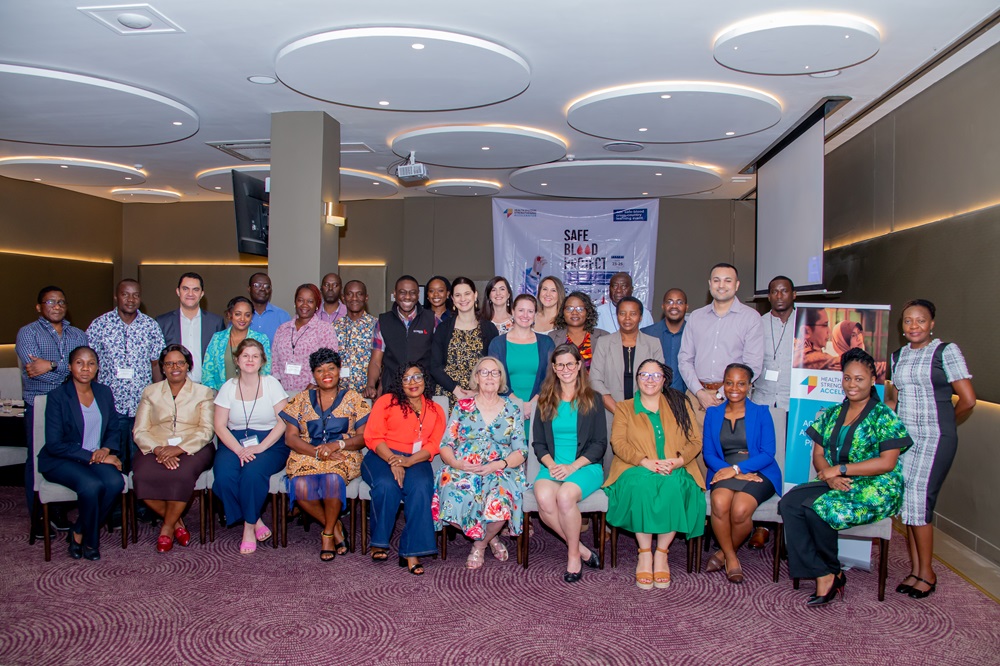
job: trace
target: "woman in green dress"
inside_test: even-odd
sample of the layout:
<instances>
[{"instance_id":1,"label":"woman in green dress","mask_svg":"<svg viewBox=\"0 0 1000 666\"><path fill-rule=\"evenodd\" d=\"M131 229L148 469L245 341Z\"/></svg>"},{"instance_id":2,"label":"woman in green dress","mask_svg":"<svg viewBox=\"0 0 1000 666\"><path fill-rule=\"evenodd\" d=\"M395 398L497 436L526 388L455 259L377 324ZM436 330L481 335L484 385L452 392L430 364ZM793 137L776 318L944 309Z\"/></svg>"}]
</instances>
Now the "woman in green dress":
<instances>
[{"instance_id":1,"label":"woman in green dress","mask_svg":"<svg viewBox=\"0 0 1000 666\"><path fill-rule=\"evenodd\" d=\"M581 580L581 564L597 569L599 565L598 554L580 544L581 515L577 504L601 487L604 479L602 463L607 446L607 430L603 407L598 395L591 388L579 349L573 344L562 344L555 348L547 377L542 385L538 400L538 413L533 425L532 446L541 468L534 484L534 492L541 520L568 544L567 567L563 577L566 582L573 583Z\"/></svg>"},{"instance_id":2,"label":"woman in green dress","mask_svg":"<svg viewBox=\"0 0 1000 666\"><path fill-rule=\"evenodd\" d=\"M607 519L610 524L635 533L639 548L635 580L640 589L667 588L671 582L667 551L676 533L683 532L690 538L703 534L705 520L704 477L697 463L702 447L702 440L692 407L684 393L670 387L673 371L663 363L649 358L639 365L637 375L639 389L632 399L617 402L611 436L611 444L615 455L605 488L609 498ZM655 555L652 550L653 534L657 541Z\"/></svg>"},{"instance_id":3,"label":"woman in green dress","mask_svg":"<svg viewBox=\"0 0 1000 666\"><path fill-rule=\"evenodd\" d=\"M549 336L534 332L531 327L534 322L537 302L535 298L528 294L521 294L514 301L514 322L512 328L507 333L496 338L490 343L489 355L500 360L509 379L510 396L521 408L525 421L529 420L533 412L542 383L545 377L551 355L556 345Z\"/></svg>"}]
</instances>

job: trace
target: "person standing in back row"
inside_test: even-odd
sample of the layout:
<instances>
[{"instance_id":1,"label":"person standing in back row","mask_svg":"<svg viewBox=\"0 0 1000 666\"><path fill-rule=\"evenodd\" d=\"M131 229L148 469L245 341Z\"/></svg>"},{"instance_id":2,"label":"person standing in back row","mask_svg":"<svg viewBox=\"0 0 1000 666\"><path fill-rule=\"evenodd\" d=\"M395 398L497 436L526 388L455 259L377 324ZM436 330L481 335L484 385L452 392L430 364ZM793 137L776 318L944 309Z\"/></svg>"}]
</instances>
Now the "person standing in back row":
<instances>
[{"instance_id":1,"label":"person standing in back row","mask_svg":"<svg viewBox=\"0 0 1000 666\"><path fill-rule=\"evenodd\" d=\"M320 322L333 323L347 315L347 308L342 296L342 281L338 273L328 273L323 277L320 287L322 294L322 305L317 309L316 317Z\"/></svg>"},{"instance_id":2,"label":"person standing in back row","mask_svg":"<svg viewBox=\"0 0 1000 666\"><path fill-rule=\"evenodd\" d=\"M374 329L371 358L367 372L367 383L363 396L373 399L380 395L379 382L382 393L400 368L407 364L418 363L426 367L431 366L432 338L435 328L435 317L433 311L425 309L418 304L419 286L415 278L409 275L404 275L397 279L394 288L395 302L390 310L380 315Z\"/></svg>"},{"instance_id":3,"label":"person standing in back row","mask_svg":"<svg viewBox=\"0 0 1000 666\"><path fill-rule=\"evenodd\" d=\"M162 330L165 344L181 344L191 352L193 362L188 375L193 382L200 383L204 356L213 335L225 328L224 321L219 316L201 309L200 304L205 294L203 278L198 273L189 272L181 274L176 291L180 305L178 309L159 315L155 320Z\"/></svg>"},{"instance_id":4,"label":"person standing in back row","mask_svg":"<svg viewBox=\"0 0 1000 666\"><path fill-rule=\"evenodd\" d=\"M597 327L611 333L617 332L619 326L617 312L618 303L625 297L633 296L633 284L631 276L626 272L619 272L613 275L609 283L608 294L608 300L598 305L598 316ZM645 309L638 326L644 327L653 326L652 316Z\"/></svg>"}]
</instances>

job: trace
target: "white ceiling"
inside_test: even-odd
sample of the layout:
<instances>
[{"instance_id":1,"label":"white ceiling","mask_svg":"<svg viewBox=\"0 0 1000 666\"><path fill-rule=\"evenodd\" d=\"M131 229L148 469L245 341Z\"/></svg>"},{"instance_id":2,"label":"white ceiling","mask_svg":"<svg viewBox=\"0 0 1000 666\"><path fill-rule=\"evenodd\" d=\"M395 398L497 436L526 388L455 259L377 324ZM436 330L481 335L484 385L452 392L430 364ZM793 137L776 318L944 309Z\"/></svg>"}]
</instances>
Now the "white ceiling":
<instances>
[{"instance_id":1,"label":"white ceiling","mask_svg":"<svg viewBox=\"0 0 1000 666\"><path fill-rule=\"evenodd\" d=\"M825 95L845 95L854 98L827 121L831 131L996 10L996 0L847 0L753 3L737 0L696 3L637 0L627 3L508 0L503 3L471 3L465 0L355 2L234 0L161 0L88 14L66 0L0 2L0 140L0 158L23 156L78 159L66 170L55 160L23 160L0 173L114 199L114 188L142 182L145 189L176 193L182 202L228 199L226 174L204 172L241 164L205 142L267 139L271 112L322 109L341 122L342 141L367 143L374 153L342 153L343 199L500 193L606 197L671 195L735 199L755 184L731 181L740 169L767 148ZM400 186L385 170L412 149L440 186ZM602 148L610 139L639 142L644 150L624 156ZM147 31L130 32L115 20L122 12L133 23L149 16ZM270 86L249 83L251 75L281 79ZM840 69L838 76L817 79L806 73ZM142 169L124 184L125 169Z\"/></svg>"}]
</instances>

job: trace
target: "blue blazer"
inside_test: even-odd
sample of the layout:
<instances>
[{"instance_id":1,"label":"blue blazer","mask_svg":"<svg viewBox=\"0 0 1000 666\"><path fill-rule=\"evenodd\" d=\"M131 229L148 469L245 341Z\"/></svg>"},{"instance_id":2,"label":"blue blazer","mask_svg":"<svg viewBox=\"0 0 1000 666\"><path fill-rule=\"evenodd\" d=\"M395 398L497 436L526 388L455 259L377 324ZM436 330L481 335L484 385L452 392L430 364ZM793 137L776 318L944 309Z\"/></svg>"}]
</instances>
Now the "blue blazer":
<instances>
[{"instance_id":1,"label":"blue blazer","mask_svg":"<svg viewBox=\"0 0 1000 666\"><path fill-rule=\"evenodd\" d=\"M546 334L534 333L536 341L539 358L535 381L531 391L531 397L537 396L540 391L540 386L546 375L551 355L555 348L555 342ZM506 343L507 333L493 339L489 344L488 355L499 359L509 377L509 369L507 365L507 347ZM508 378L508 394L511 393Z\"/></svg>"},{"instance_id":2,"label":"blue blazer","mask_svg":"<svg viewBox=\"0 0 1000 666\"><path fill-rule=\"evenodd\" d=\"M53 470L63 459L88 464L92 454L82 447L84 427L83 412L74 382L70 380L48 393L45 415L45 432L46 442L38 455L38 471L43 474ZM95 381L91 385L101 416L101 445L117 456L119 448L119 417L114 405L114 399L110 388Z\"/></svg>"},{"instance_id":3,"label":"blue blazer","mask_svg":"<svg viewBox=\"0 0 1000 666\"><path fill-rule=\"evenodd\" d=\"M768 406L755 404L748 399L744 401L746 408L745 421L749 458L738 466L744 473L755 472L767 478L773 485L778 495L782 494L782 478L781 471L775 459L776 439L773 421ZM720 441L720 432L725 419L725 408L729 402L725 401L721 404L707 409L704 421L703 440L703 454L708 472L706 482L710 483L716 472L728 466L724 458Z\"/></svg>"}]
</instances>

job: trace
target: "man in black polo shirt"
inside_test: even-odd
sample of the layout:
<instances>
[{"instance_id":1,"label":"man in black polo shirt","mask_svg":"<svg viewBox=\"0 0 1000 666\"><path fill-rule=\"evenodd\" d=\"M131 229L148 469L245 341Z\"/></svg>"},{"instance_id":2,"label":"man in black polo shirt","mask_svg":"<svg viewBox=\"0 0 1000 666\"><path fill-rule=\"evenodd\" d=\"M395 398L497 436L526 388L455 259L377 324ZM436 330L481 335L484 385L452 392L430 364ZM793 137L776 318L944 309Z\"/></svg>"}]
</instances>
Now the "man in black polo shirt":
<instances>
[{"instance_id":1,"label":"man in black polo shirt","mask_svg":"<svg viewBox=\"0 0 1000 666\"><path fill-rule=\"evenodd\" d=\"M367 373L367 385L364 392L365 397L375 399L401 367L408 362L420 362L429 368L431 357L431 340L435 325L434 313L418 305L419 286L415 278L405 275L397 279L394 289L394 303L390 311L380 314L373 333L373 349ZM380 378L381 386L377 388Z\"/></svg>"}]
</instances>

